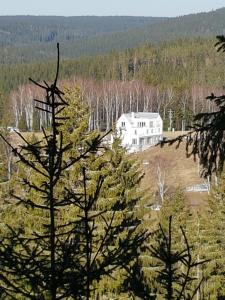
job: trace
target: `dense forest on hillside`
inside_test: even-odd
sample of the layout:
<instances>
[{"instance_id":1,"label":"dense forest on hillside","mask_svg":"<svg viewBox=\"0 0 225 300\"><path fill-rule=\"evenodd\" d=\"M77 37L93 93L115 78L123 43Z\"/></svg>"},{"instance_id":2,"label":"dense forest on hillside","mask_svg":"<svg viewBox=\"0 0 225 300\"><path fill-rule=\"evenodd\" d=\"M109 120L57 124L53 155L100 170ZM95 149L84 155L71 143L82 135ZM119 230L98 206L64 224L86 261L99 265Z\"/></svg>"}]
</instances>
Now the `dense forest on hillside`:
<instances>
[{"instance_id":1,"label":"dense forest on hillside","mask_svg":"<svg viewBox=\"0 0 225 300\"><path fill-rule=\"evenodd\" d=\"M174 159L183 163L183 159L173 147L172 157L163 155L160 148L149 149L134 155L127 155L126 150L121 147L119 138L114 137L114 143L108 147L103 139L107 131L114 127L116 121L123 112L140 111L159 112L164 122L164 129L168 130L172 116L172 127L176 130L187 130L198 113L209 112L201 124L202 113L197 126L214 126L214 135L196 135L194 140L189 136L185 140L191 148L193 140L198 151L191 154L202 153L205 159L199 161L195 179L189 174L193 183L200 171L200 164L208 164L210 150L215 162L224 157L224 99L211 97L212 102L204 99L213 92L216 96L224 93L225 72L224 67L224 56L213 48L217 40L211 36L223 32L225 8L213 12L168 19L117 17L52 18L44 17L14 17L16 21L11 28L13 17L0 17L0 39L2 46L0 53L0 136L1 163L0 174L0 235L1 239L0 250L0 298L9 299L88 299L199 299L223 299L225 294L224 241L224 222L225 176L217 173L207 177L208 196L190 200L184 185L178 189L175 182L180 173ZM56 69L55 41L61 39L60 50L62 56L59 73ZM211 119L219 114L222 119L211 125ZM174 296L168 295L168 281ZM10 133L11 126L16 127L17 133ZM215 112L219 102L221 111ZM173 178L167 170L176 173ZM173 183L168 185L168 175ZM82 54L90 55L74 59ZM174 273L168 276L168 268Z\"/></svg>"},{"instance_id":2,"label":"dense forest on hillside","mask_svg":"<svg viewBox=\"0 0 225 300\"><path fill-rule=\"evenodd\" d=\"M72 17L52 16L0 16L0 43L3 45L29 44L37 42L49 43L58 41L63 42L77 41L78 40L85 37L96 36L104 33L117 32L121 32L140 27L160 22L168 18L152 17L112 16L105 17L107 16L100 17L96 16L76 16Z\"/></svg>"},{"instance_id":3,"label":"dense forest on hillside","mask_svg":"<svg viewBox=\"0 0 225 300\"><path fill-rule=\"evenodd\" d=\"M120 33L126 33L130 30L136 29L145 26L149 26L164 20L167 18L147 17L100 17L94 16L72 17L63 17L57 16L53 17L47 16L42 16L38 17L34 16L0 16L0 42L1 50L0 59L1 63L15 63L28 62L45 59L54 58L54 51L56 42L60 42L63 46L64 50L63 52L65 57L77 57L84 54L89 55L109 51L110 48L105 48L109 40L112 40L114 35L119 37ZM100 43L98 43L99 38L103 44L102 49L99 49ZM127 47L121 43L119 46L123 49Z\"/></svg>"},{"instance_id":4,"label":"dense forest on hillside","mask_svg":"<svg viewBox=\"0 0 225 300\"><path fill-rule=\"evenodd\" d=\"M55 43L60 41L63 58L72 59L82 56L110 53L113 49L119 51L139 46L145 43L157 43L165 41L187 38L198 37L211 37L219 34L223 34L225 26L225 17L224 19L225 8L207 13L202 13L173 18L132 17L38 17L30 16L0 17L0 64L6 64L38 62L45 60L54 60L54 55Z\"/></svg>"},{"instance_id":5,"label":"dense forest on hillside","mask_svg":"<svg viewBox=\"0 0 225 300\"><path fill-rule=\"evenodd\" d=\"M62 60L60 77L63 85L80 85L84 98L89 104L92 114L90 122L90 127L104 130L112 127L118 117L122 112L135 111L151 111L160 112L164 120L165 130L168 126L168 110L172 109L174 114L173 127L177 130L185 129L191 122L193 114L208 110L213 111L213 105L203 99L213 90L215 92L220 90L225 80L225 74L221 66L224 60L221 54L216 53L213 45L215 40L194 39L190 40L179 40L175 42L165 42L158 47L147 44L141 47L120 52L115 51L108 55L75 60ZM8 106L3 111L8 112L9 103L11 103L11 121L14 126L22 123L24 129L32 130L34 126L28 124L28 116L32 115L33 108L29 105L35 92L29 85L28 77L34 76L39 81L44 76L47 80L51 79L54 73L54 63L49 62L48 64L26 64L2 67L0 75L0 85L2 108L6 102ZM38 130L40 123L35 121Z\"/></svg>"}]
</instances>

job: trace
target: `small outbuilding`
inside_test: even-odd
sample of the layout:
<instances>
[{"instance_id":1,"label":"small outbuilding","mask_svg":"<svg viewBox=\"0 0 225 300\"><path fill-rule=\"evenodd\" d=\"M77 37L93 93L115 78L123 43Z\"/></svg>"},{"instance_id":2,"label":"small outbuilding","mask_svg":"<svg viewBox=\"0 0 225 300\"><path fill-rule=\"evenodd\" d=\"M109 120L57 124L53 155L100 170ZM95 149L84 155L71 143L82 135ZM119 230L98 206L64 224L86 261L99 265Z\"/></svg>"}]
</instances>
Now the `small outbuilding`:
<instances>
[{"instance_id":1,"label":"small outbuilding","mask_svg":"<svg viewBox=\"0 0 225 300\"><path fill-rule=\"evenodd\" d=\"M116 128L117 134L119 134L122 142L122 146L126 148L130 153L139 151L144 150L158 143L162 139L163 127L163 123L162 119L158 113L146 112L132 112L130 113L122 114L118 120L116 124Z\"/></svg>"}]
</instances>

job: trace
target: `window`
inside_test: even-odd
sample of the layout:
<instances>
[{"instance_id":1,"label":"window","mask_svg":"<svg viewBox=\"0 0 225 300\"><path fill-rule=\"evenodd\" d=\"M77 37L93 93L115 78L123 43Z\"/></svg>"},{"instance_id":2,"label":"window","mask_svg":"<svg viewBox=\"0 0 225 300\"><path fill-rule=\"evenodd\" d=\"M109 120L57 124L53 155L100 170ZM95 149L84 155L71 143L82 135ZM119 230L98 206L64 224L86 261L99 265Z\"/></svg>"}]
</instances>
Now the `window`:
<instances>
[{"instance_id":1,"label":"window","mask_svg":"<svg viewBox=\"0 0 225 300\"><path fill-rule=\"evenodd\" d=\"M137 130L136 131L135 129L134 134L137 135Z\"/></svg>"},{"instance_id":2,"label":"window","mask_svg":"<svg viewBox=\"0 0 225 300\"><path fill-rule=\"evenodd\" d=\"M153 126L153 121L150 121L149 126L151 129Z\"/></svg>"},{"instance_id":3,"label":"window","mask_svg":"<svg viewBox=\"0 0 225 300\"><path fill-rule=\"evenodd\" d=\"M125 127L125 122L121 122L121 127Z\"/></svg>"},{"instance_id":4,"label":"window","mask_svg":"<svg viewBox=\"0 0 225 300\"><path fill-rule=\"evenodd\" d=\"M160 132L160 128L158 128L158 132Z\"/></svg>"},{"instance_id":5,"label":"window","mask_svg":"<svg viewBox=\"0 0 225 300\"><path fill-rule=\"evenodd\" d=\"M132 144L135 145L137 144L137 139L132 139Z\"/></svg>"},{"instance_id":6,"label":"window","mask_svg":"<svg viewBox=\"0 0 225 300\"><path fill-rule=\"evenodd\" d=\"M146 123L144 122L139 122L137 123L138 127L145 127L146 125Z\"/></svg>"},{"instance_id":7,"label":"window","mask_svg":"<svg viewBox=\"0 0 225 300\"><path fill-rule=\"evenodd\" d=\"M148 128L146 131L147 135L149 132Z\"/></svg>"}]
</instances>

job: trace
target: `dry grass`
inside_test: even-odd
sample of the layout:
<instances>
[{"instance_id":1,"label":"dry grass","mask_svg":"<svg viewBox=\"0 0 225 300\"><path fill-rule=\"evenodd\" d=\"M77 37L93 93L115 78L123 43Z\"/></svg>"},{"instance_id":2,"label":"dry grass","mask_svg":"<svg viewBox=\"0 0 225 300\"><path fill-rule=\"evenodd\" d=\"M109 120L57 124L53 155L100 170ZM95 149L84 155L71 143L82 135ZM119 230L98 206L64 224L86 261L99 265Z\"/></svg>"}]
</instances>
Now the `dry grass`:
<instances>
[{"instance_id":1,"label":"dry grass","mask_svg":"<svg viewBox=\"0 0 225 300\"><path fill-rule=\"evenodd\" d=\"M196 184L202 183L205 181L199 176L198 165L193 159L193 157L189 158L186 157L185 149L185 145L183 142L177 150L175 145L170 146L166 145L162 148L159 146L155 147L151 147L150 149L140 152L136 155L138 159L142 162L145 175L143 179L142 183L143 189L148 187L153 191L157 191L157 167L159 166L163 177L164 177L166 185L168 188L168 192L180 188L184 190L189 186ZM193 206L200 206L204 205L204 201L207 197L207 193L196 193L186 193L189 203ZM171 138L181 134L180 132L172 132L164 135Z\"/></svg>"}]
</instances>

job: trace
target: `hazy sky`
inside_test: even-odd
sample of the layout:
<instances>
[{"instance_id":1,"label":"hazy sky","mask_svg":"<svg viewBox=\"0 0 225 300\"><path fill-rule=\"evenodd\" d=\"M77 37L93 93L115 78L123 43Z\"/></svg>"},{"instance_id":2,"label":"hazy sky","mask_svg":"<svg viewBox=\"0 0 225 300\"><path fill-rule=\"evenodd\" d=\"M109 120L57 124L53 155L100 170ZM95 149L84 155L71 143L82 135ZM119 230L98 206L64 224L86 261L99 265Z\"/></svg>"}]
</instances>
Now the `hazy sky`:
<instances>
[{"instance_id":1,"label":"hazy sky","mask_svg":"<svg viewBox=\"0 0 225 300\"><path fill-rule=\"evenodd\" d=\"M225 7L225 0L36 0L0 0L1 4L0 9L0 15L28 15L26 14L35 15L61 15L65 16L86 15L123 15L146 16L177 16L192 13L208 11L219 8Z\"/></svg>"}]
</instances>

